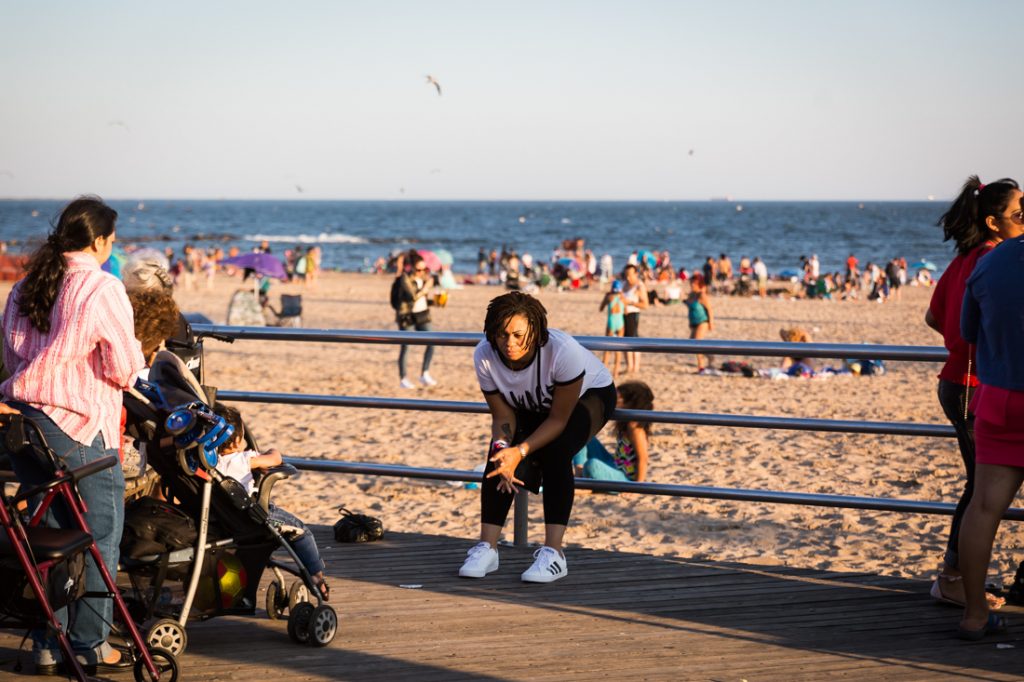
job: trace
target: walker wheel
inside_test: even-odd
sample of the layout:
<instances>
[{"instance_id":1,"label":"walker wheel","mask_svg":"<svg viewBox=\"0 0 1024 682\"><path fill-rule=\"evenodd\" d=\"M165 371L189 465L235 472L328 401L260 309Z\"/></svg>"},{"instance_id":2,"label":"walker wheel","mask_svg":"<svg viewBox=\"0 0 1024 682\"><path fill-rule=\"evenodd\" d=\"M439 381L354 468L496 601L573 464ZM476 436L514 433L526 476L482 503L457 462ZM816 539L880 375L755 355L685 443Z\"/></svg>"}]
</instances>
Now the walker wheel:
<instances>
[{"instance_id":1,"label":"walker wheel","mask_svg":"<svg viewBox=\"0 0 1024 682\"><path fill-rule=\"evenodd\" d=\"M150 627L146 636L146 643L150 648L161 649L176 657L182 655L187 647L188 641L186 631L176 620L165 618L159 620Z\"/></svg>"},{"instance_id":2,"label":"walker wheel","mask_svg":"<svg viewBox=\"0 0 1024 682\"><path fill-rule=\"evenodd\" d=\"M310 638L310 629L314 608L309 602L300 602L290 609L287 628L289 637L295 642L301 644L305 644L309 642Z\"/></svg>"},{"instance_id":3,"label":"walker wheel","mask_svg":"<svg viewBox=\"0 0 1024 682\"><path fill-rule=\"evenodd\" d=\"M174 655L167 651L158 647L153 647L149 651L158 675L153 676L145 665L145 660L141 655L136 659L134 667L134 679L138 682L177 682L179 667Z\"/></svg>"},{"instance_id":4,"label":"walker wheel","mask_svg":"<svg viewBox=\"0 0 1024 682\"><path fill-rule=\"evenodd\" d=\"M268 618L275 620L281 619L284 615L285 609L288 608L289 599L285 594L282 586L277 580L273 580L267 587L265 605Z\"/></svg>"},{"instance_id":5,"label":"walker wheel","mask_svg":"<svg viewBox=\"0 0 1024 682\"><path fill-rule=\"evenodd\" d=\"M293 582L289 590L288 605L290 611L295 608L298 603L310 602L309 592L306 586L302 580L298 579Z\"/></svg>"},{"instance_id":6,"label":"walker wheel","mask_svg":"<svg viewBox=\"0 0 1024 682\"><path fill-rule=\"evenodd\" d=\"M313 609L308 626L309 634L308 644L317 647L323 647L328 645L335 637L338 627L338 620L335 610L329 605L322 604Z\"/></svg>"}]
</instances>

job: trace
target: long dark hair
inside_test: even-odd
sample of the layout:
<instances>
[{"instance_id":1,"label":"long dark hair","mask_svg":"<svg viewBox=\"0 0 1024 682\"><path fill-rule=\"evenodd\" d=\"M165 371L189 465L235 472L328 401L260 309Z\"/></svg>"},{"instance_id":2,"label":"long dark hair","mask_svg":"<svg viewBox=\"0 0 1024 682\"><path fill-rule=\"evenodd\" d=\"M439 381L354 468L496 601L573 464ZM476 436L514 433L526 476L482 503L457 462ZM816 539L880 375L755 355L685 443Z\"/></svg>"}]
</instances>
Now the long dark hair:
<instances>
[{"instance_id":1,"label":"long dark hair","mask_svg":"<svg viewBox=\"0 0 1024 682\"><path fill-rule=\"evenodd\" d=\"M972 175L967 179L960 193L946 212L942 215L937 224L943 228L945 241L954 240L957 252L961 255L965 255L992 237L992 230L986 225L986 218L1000 215L1006 210L1012 191L1021 189L1017 182L1009 178L1005 178L983 185L977 175Z\"/></svg>"},{"instance_id":2,"label":"long dark hair","mask_svg":"<svg viewBox=\"0 0 1024 682\"><path fill-rule=\"evenodd\" d=\"M495 352L500 352L497 343L497 336L515 315L524 315L530 328L525 342L525 346L530 349L546 345L549 337L547 325L546 310L539 300L527 294L517 291L513 291L494 298L488 305L483 330L488 341Z\"/></svg>"},{"instance_id":3,"label":"long dark hair","mask_svg":"<svg viewBox=\"0 0 1024 682\"><path fill-rule=\"evenodd\" d=\"M46 240L31 256L26 266L26 276L20 287L18 302L18 309L21 315L28 317L32 325L43 334L50 332L50 315L67 268L67 262L63 254L88 248L98 237L108 237L114 232L117 212L95 196L81 196L69 203L62 211Z\"/></svg>"},{"instance_id":4,"label":"long dark hair","mask_svg":"<svg viewBox=\"0 0 1024 682\"><path fill-rule=\"evenodd\" d=\"M629 381L616 386L617 393L621 398L623 408L634 410L653 410L654 404L654 393L644 381ZM625 431L630 421L616 421L616 427L617 433ZM649 436L650 433L650 422L643 421L639 424Z\"/></svg>"}]
</instances>

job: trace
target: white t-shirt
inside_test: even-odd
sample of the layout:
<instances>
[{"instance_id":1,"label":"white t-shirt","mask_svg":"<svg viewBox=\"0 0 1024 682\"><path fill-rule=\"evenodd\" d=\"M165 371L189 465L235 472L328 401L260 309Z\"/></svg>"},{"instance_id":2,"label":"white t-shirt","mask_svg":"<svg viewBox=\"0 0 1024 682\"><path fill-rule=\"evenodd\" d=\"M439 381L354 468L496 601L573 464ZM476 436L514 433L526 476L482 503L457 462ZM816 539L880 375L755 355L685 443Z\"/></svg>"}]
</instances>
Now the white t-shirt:
<instances>
[{"instance_id":1,"label":"white t-shirt","mask_svg":"<svg viewBox=\"0 0 1024 682\"><path fill-rule=\"evenodd\" d=\"M238 481L245 487L248 494L252 495L255 490L255 485L251 465L251 459L259 455L256 451L247 450L234 453L219 455L216 469L222 474Z\"/></svg>"},{"instance_id":2,"label":"white t-shirt","mask_svg":"<svg viewBox=\"0 0 1024 682\"><path fill-rule=\"evenodd\" d=\"M539 348L531 364L521 370L513 370L507 367L486 339L480 342L474 351L474 363L480 387L485 394L501 393L510 406L519 411L536 412L546 412L550 410L555 387L572 383L582 377L583 383L580 389L580 395L592 388L612 385L612 378L606 367L593 353L582 346L568 334L556 329L549 329L549 339L547 344Z\"/></svg>"},{"instance_id":3,"label":"white t-shirt","mask_svg":"<svg viewBox=\"0 0 1024 682\"><path fill-rule=\"evenodd\" d=\"M411 312L416 313L423 312L428 309L428 300L426 296L418 298L412 303ZM413 277L412 282L417 293L423 289L426 283L425 280Z\"/></svg>"}]
</instances>

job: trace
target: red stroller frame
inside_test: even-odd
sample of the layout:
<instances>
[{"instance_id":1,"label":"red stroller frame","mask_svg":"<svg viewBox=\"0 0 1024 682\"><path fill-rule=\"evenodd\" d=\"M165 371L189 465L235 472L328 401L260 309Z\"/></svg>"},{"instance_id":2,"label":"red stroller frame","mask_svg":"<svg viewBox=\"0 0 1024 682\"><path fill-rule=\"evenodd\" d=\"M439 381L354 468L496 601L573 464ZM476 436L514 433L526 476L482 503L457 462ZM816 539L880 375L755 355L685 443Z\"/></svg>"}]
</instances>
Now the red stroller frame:
<instances>
[{"instance_id":1,"label":"red stroller frame","mask_svg":"<svg viewBox=\"0 0 1024 682\"><path fill-rule=\"evenodd\" d=\"M78 553L88 551L99 570L108 592L86 596L108 596L113 599L114 611L126 628L127 655L134 659L134 675L136 680L167 680L173 682L177 679L178 665L173 655L159 648L148 650L94 541L85 518L87 508L77 489L76 481L118 464L117 457L109 456L70 471L59 461L47 444L40 429L29 419L20 415L4 415L3 424L7 448L14 455L31 449L47 458L53 467L55 478L10 497L3 491L0 518L9 546L0 539L2 553L16 556L23 569L49 629L55 634L65 661L67 673L84 682L88 678L71 645L67 631L62 627L50 602L46 582L53 567ZM62 498L76 527L68 529L52 528L39 525L53 503ZM17 509L19 503L41 495L42 500L25 526ZM30 429L41 446L31 443L26 436L26 429Z\"/></svg>"}]
</instances>

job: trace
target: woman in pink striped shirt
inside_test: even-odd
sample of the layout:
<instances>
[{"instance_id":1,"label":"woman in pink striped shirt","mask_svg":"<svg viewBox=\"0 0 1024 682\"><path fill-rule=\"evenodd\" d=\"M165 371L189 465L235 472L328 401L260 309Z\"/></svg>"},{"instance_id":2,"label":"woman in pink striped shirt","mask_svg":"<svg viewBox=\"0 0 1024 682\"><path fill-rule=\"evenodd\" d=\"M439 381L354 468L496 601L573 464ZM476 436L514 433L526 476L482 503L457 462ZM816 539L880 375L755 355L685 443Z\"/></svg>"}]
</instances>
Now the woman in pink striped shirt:
<instances>
[{"instance_id":1,"label":"woman in pink striped shirt","mask_svg":"<svg viewBox=\"0 0 1024 682\"><path fill-rule=\"evenodd\" d=\"M12 376L0 385L0 392L10 405L38 424L54 453L72 469L118 451L122 390L132 384L144 361L134 333L132 310L121 281L99 268L109 258L115 238L116 211L95 197L81 197L71 202L62 212L53 231L30 258L25 278L15 285L7 301L3 319L4 361ZM78 488L88 508L87 520L110 574L116 574L123 521L124 475L119 465L79 481ZM113 608L110 598L86 598L78 607L69 631L72 644L87 670L111 671L127 667L128 660L106 642ZM38 674L56 674L61 661L57 643L38 630L33 636ZM53 478L50 466L25 455L10 455L16 475L22 484L32 484ZM96 565L86 560L86 584L89 592L106 591ZM55 508L50 525L65 526L71 523L63 508ZM57 614L67 624L66 609Z\"/></svg>"}]
</instances>

